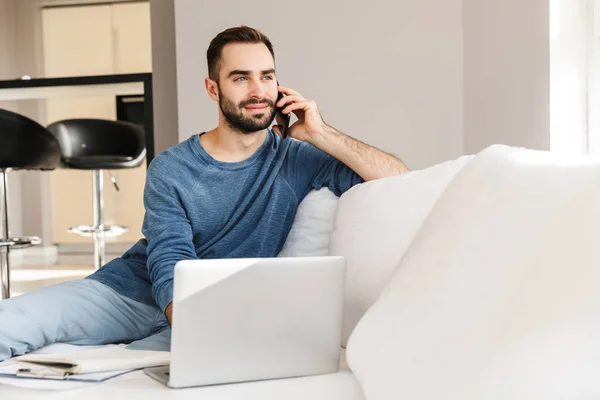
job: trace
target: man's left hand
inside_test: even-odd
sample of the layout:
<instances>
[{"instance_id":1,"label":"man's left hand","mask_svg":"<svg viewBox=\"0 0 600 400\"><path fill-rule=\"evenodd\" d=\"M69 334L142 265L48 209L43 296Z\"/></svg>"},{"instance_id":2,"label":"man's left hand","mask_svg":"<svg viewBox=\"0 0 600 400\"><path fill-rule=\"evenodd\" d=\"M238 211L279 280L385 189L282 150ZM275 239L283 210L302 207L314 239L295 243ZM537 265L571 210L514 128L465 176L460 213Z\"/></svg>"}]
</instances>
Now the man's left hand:
<instances>
[{"instance_id":1,"label":"man's left hand","mask_svg":"<svg viewBox=\"0 0 600 400\"><path fill-rule=\"evenodd\" d=\"M172 325L172 302L168 304L165 310L165 315L169 323Z\"/></svg>"},{"instance_id":2,"label":"man's left hand","mask_svg":"<svg viewBox=\"0 0 600 400\"><path fill-rule=\"evenodd\" d=\"M313 143L325 130L326 125L322 118L315 101L306 99L299 93L287 87L278 86L278 90L285 95L276 105L278 107L284 107L283 112L285 114L293 112L299 120L290 126L289 131L289 136L299 140ZM276 125L272 128L277 134L281 135L280 126Z\"/></svg>"}]
</instances>

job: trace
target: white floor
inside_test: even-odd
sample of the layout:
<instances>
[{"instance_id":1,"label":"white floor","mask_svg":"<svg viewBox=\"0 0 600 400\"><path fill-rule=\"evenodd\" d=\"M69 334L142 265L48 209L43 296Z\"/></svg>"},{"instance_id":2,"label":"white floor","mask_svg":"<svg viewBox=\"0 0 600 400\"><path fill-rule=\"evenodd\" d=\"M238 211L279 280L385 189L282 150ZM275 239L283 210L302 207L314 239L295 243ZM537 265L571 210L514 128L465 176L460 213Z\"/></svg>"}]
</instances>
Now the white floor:
<instances>
[{"instance_id":1,"label":"white floor","mask_svg":"<svg viewBox=\"0 0 600 400\"><path fill-rule=\"evenodd\" d=\"M51 285L70 280L81 279L94 272L94 263L93 254L56 254L56 252L45 252L35 248L12 251L10 254L10 282L11 296L16 296L36 289L42 287ZM121 254L107 254L106 258L107 262Z\"/></svg>"}]
</instances>

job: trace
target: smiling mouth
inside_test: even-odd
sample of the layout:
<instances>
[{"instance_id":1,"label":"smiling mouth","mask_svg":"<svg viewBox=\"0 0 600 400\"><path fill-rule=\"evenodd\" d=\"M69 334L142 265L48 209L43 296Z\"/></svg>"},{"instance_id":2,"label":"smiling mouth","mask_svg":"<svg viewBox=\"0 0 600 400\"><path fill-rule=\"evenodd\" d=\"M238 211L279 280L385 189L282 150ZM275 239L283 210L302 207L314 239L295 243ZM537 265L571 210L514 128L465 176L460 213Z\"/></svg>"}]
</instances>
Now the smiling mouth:
<instances>
[{"instance_id":1,"label":"smiling mouth","mask_svg":"<svg viewBox=\"0 0 600 400\"><path fill-rule=\"evenodd\" d=\"M244 107L244 108L248 114L255 116L259 116L267 114L269 110L269 105L267 104L253 104L249 105Z\"/></svg>"}]
</instances>

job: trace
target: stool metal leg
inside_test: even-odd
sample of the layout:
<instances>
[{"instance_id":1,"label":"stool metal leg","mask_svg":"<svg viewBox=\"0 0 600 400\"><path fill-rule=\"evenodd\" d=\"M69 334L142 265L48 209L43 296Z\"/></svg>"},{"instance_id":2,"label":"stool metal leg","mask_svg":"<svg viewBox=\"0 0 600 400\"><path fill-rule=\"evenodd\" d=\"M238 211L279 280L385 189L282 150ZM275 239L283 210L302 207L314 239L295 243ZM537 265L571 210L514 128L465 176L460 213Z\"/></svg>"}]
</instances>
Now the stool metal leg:
<instances>
[{"instance_id":1,"label":"stool metal leg","mask_svg":"<svg viewBox=\"0 0 600 400\"><path fill-rule=\"evenodd\" d=\"M113 225L106 226L104 219L104 195L103 174L104 170L101 169L92 171L93 185L93 206L94 222L92 226L72 226L68 231L84 236L94 238L94 264L96 271L106 263L105 238L118 236L128 231L128 227Z\"/></svg>"},{"instance_id":2,"label":"stool metal leg","mask_svg":"<svg viewBox=\"0 0 600 400\"><path fill-rule=\"evenodd\" d=\"M7 242L9 237L8 223L7 188L7 178L5 170L0 170L0 241ZM9 251L10 247L8 244L0 243L0 300L8 299L10 296L9 261Z\"/></svg>"},{"instance_id":3,"label":"stool metal leg","mask_svg":"<svg viewBox=\"0 0 600 400\"><path fill-rule=\"evenodd\" d=\"M8 214L8 190L7 173L9 169L0 169L0 300L2 300L10 298L10 277L9 254L11 248L19 249L41 244L41 238L34 236L10 237Z\"/></svg>"},{"instance_id":4,"label":"stool metal leg","mask_svg":"<svg viewBox=\"0 0 600 400\"><path fill-rule=\"evenodd\" d=\"M104 199L103 194L104 190L103 183L103 170L94 170L93 173L93 202L94 224L95 229L94 236L94 247L95 269L98 269L105 264L105 243L104 210Z\"/></svg>"}]
</instances>

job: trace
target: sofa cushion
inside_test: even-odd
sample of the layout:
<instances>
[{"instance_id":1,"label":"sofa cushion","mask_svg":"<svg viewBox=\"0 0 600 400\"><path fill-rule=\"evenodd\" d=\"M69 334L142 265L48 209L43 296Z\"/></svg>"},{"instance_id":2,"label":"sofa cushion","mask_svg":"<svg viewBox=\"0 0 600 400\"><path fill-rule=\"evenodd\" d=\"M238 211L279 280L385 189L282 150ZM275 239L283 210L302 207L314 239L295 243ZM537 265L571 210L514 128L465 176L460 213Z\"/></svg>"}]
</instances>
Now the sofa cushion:
<instances>
[{"instance_id":1,"label":"sofa cushion","mask_svg":"<svg viewBox=\"0 0 600 400\"><path fill-rule=\"evenodd\" d=\"M574 399L600 393L600 300L600 251L597 243L600 237L600 160L582 158L571 159L546 152L492 146L477 155L454 179L440 198L415 238L381 296L359 323L350 339L347 352L349 364L369 400L398 399L494 399Z\"/></svg>"},{"instance_id":2,"label":"sofa cushion","mask_svg":"<svg viewBox=\"0 0 600 400\"><path fill-rule=\"evenodd\" d=\"M101 384L63 381L54 381L6 378L0 377L0 399L16 399L58 398L62 400L75 399L84 399L88 400L113 398L118 399L128 398L149 400L165 398L219 400L229 399L242 400L258 399L263 400L297 399L332 400L364 400L360 386L346 365L343 351L340 360L340 368L337 373L288 379L281 379L225 385L220 385L174 390L168 388L145 375L141 370L132 372L109 380ZM41 353L77 351L90 346L52 345L37 351Z\"/></svg>"},{"instance_id":3,"label":"sofa cushion","mask_svg":"<svg viewBox=\"0 0 600 400\"><path fill-rule=\"evenodd\" d=\"M95 386L65 391L51 397L63 400L98 400L131 398L132 399L157 400L169 399L188 400L284 400L365 400L359 385L350 371L344 371L332 374L286 379L280 379L234 384L181 389L170 389L146 376L140 371L120 380L108 381ZM29 399L34 397L23 397L23 399ZM0 385L3 394L5 389ZM16 397L6 397L12 399Z\"/></svg>"},{"instance_id":4,"label":"sofa cushion","mask_svg":"<svg viewBox=\"0 0 600 400\"><path fill-rule=\"evenodd\" d=\"M299 205L295 218L290 231L282 249L278 256L283 257L322 256L328 255L329 251L330 236L332 229L339 199L336 195L327 188L323 188L319 190L312 190L303 200Z\"/></svg>"},{"instance_id":5,"label":"sofa cushion","mask_svg":"<svg viewBox=\"0 0 600 400\"><path fill-rule=\"evenodd\" d=\"M399 176L372 181L353 187L340 198L330 245L330 255L343 255L347 262L347 278L343 341L344 346L351 331L367 309L377 298L390 277L398 262L440 194L455 175L473 156L464 156L458 159L449 161L421 170L413 171Z\"/></svg>"}]
</instances>

